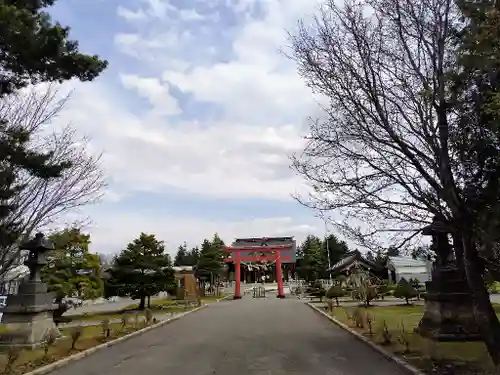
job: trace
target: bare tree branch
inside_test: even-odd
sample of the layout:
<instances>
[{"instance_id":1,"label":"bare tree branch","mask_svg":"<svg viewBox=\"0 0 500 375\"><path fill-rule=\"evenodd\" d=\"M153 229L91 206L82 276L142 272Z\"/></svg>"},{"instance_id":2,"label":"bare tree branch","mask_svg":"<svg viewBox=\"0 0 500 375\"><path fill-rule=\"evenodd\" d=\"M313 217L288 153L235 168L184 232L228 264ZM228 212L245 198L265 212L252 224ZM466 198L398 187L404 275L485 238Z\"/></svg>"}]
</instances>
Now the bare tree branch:
<instances>
[{"instance_id":1,"label":"bare tree branch","mask_svg":"<svg viewBox=\"0 0 500 375\"><path fill-rule=\"evenodd\" d=\"M439 214L448 216L457 204L453 178L448 159L447 135L439 136L448 125L449 110L446 105L446 85L442 78L454 60L451 36L451 29L459 23L458 14L451 0L426 0L419 2L399 0L368 1L364 2L348 1L341 7L331 0L321 10L312 27L300 22L298 33L291 36L293 59L297 62L301 76L313 91L329 100L324 106L324 118L312 121L307 145L303 153L293 157L293 168L309 182L314 192L307 197L295 197L303 204L321 211L335 211L344 217L343 223L332 223L360 245L381 248L383 242L399 241L399 245L411 243L421 228L429 223L431 216ZM351 226L353 219L364 224L358 227Z\"/></svg>"},{"instance_id":2,"label":"bare tree branch","mask_svg":"<svg viewBox=\"0 0 500 375\"><path fill-rule=\"evenodd\" d=\"M59 130L51 130L53 122L69 99L69 95L61 97L55 85L50 85L45 89L41 90L37 87L22 91L0 100L0 118L6 119L11 126L20 126L30 130L32 135L31 140L32 148L51 152L51 163L69 162L72 166L65 170L61 178L48 180L43 180L20 172L19 179L23 188L12 202L17 208L8 220L20 223L26 237L31 236L34 231L42 230L59 223L68 212L75 212L81 207L98 202L102 196L106 184L100 160L101 155L90 155L89 150L89 138L79 138L74 128L70 124ZM20 254L19 248L13 249L0 249L0 279L16 264Z\"/></svg>"}]
</instances>

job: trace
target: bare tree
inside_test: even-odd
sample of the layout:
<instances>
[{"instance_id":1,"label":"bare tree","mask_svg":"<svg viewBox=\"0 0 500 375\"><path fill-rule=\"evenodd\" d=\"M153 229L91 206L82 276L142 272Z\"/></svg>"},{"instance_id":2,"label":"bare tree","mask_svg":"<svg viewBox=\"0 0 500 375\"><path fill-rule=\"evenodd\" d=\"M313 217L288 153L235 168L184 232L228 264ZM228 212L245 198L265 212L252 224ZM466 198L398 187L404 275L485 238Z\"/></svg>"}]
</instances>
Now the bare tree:
<instances>
[{"instance_id":1,"label":"bare tree","mask_svg":"<svg viewBox=\"0 0 500 375\"><path fill-rule=\"evenodd\" d=\"M469 208L479 206L468 200L466 179L458 172L461 168L452 145L452 134L460 130L449 74L459 65L458 30L465 29L461 11L453 0L369 0L363 1L347 0L341 7L333 0L328 0L312 24L300 23L298 32L291 37L293 55L301 75L323 104L324 117L311 122L307 146L302 154L293 158L293 168L310 183L314 192L308 197L297 197L302 203L326 214L334 210L346 219L341 223L333 223L359 243L366 246L375 243L388 233L391 240L399 240L399 246L410 243L430 221L433 216L443 218L453 236L458 261L462 263L475 298L474 313L494 362L500 365L500 325L492 307L482 279L478 248L490 228L478 227L483 212Z\"/></svg>"},{"instance_id":2,"label":"bare tree","mask_svg":"<svg viewBox=\"0 0 500 375\"><path fill-rule=\"evenodd\" d=\"M40 89L39 87L27 89L0 100L0 118L7 120L11 126L18 126L31 131L31 147L51 153L51 162L58 163L69 163L69 168L65 169L61 178L46 180L31 176L26 173L19 172L19 180L22 188L12 203L16 208L8 220L19 223L26 238L31 236L34 231L45 229L50 225L59 224L66 214L74 211L83 206L97 202L102 196L105 185L105 180L100 161L100 155L93 155L89 153L89 138L78 138L74 128L70 124L58 130L51 129L55 119L69 99L69 95L61 96L55 85L49 85ZM0 280L16 264L20 256L20 250L16 248L0 249Z\"/></svg>"}]
</instances>

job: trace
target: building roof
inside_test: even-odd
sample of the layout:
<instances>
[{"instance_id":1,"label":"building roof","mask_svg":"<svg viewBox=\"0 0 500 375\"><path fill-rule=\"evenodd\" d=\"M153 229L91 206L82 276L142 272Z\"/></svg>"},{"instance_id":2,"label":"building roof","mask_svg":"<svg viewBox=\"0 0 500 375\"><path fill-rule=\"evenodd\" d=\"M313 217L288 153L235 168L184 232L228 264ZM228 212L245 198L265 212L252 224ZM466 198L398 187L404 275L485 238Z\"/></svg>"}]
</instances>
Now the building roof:
<instances>
[{"instance_id":1,"label":"building roof","mask_svg":"<svg viewBox=\"0 0 500 375\"><path fill-rule=\"evenodd\" d=\"M387 264L391 264L392 265L396 268L423 267L426 267L430 262L425 260L415 259L411 257L407 256L398 256L394 257L388 257L388 259Z\"/></svg>"},{"instance_id":2,"label":"building roof","mask_svg":"<svg viewBox=\"0 0 500 375\"><path fill-rule=\"evenodd\" d=\"M381 268L381 267L374 263L369 261L361 255L361 253L357 250L354 251L349 253L348 252L347 256L332 266L330 267L329 271L334 272L341 271L350 268L350 266L356 263L360 264L368 268L377 270Z\"/></svg>"},{"instance_id":3,"label":"building roof","mask_svg":"<svg viewBox=\"0 0 500 375\"><path fill-rule=\"evenodd\" d=\"M184 272L189 271L187 272L193 271L193 266L176 266L172 267L175 272Z\"/></svg>"}]
</instances>

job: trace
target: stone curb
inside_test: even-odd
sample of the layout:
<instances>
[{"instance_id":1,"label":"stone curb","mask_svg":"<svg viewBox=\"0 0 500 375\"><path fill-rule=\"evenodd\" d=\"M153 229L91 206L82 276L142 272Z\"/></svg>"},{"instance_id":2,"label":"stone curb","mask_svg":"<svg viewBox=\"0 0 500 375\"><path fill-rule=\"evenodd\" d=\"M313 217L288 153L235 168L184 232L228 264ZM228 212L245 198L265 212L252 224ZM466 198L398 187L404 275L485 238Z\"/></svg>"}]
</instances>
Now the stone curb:
<instances>
[{"instance_id":1,"label":"stone curb","mask_svg":"<svg viewBox=\"0 0 500 375\"><path fill-rule=\"evenodd\" d=\"M426 375L425 373L398 357L376 344L364 336L333 317L322 311L315 306L310 303L305 303L315 311L328 319L338 326L351 334L364 343L369 346L376 351L389 360L395 363L410 375Z\"/></svg>"},{"instance_id":2,"label":"stone curb","mask_svg":"<svg viewBox=\"0 0 500 375\"><path fill-rule=\"evenodd\" d=\"M43 375L62 367L70 363L84 358L100 350L114 345L140 335L149 331L160 327L183 317L207 307L209 305L204 305L178 315L166 320L161 321L157 323L113 340L90 348L52 363L38 368L24 374L22 375Z\"/></svg>"},{"instance_id":3,"label":"stone curb","mask_svg":"<svg viewBox=\"0 0 500 375\"><path fill-rule=\"evenodd\" d=\"M234 297L232 296L234 295L230 294L226 296L216 300L216 303L220 302L220 301L228 299Z\"/></svg>"}]
</instances>

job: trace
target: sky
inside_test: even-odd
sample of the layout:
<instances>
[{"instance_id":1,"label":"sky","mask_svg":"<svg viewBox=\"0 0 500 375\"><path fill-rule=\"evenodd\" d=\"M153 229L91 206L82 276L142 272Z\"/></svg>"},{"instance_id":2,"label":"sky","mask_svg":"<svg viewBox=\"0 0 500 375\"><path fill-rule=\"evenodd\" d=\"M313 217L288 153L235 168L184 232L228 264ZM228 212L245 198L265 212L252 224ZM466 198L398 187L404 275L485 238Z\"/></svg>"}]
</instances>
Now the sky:
<instances>
[{"instance_id":1,"label":"sky","mask_svg":"<svg viewBox=\"0 0 500 375\"><path fill-rule=\"evenodd\" d=\"M97 55L109 61L109 68L97 79L90 83L71 83L74 90L70 101L56 121L62 123L71 123L83 134L92 137L92 151L103 152L103 165L109 183L102 202L83 211L92 219L89 229L95 252L112 253L122 249L141 232L155 233L172 253L184 240L191 247L217 232L228 243L236 237L288 235L301 240L308 234L324 235L324 225L311 210L301 206L290 195L307 193L305 182L291 170L289 156L303 148L308 116L314 116L318 108L313 96L297 74L295 64L283 55L288 45L287 30L293 33L299 19L306 19L318 8L315 0L60 0L49 11L55 20L71 27L70 37L79 41L81 51Z\"/></svg>"}]
</instances>

